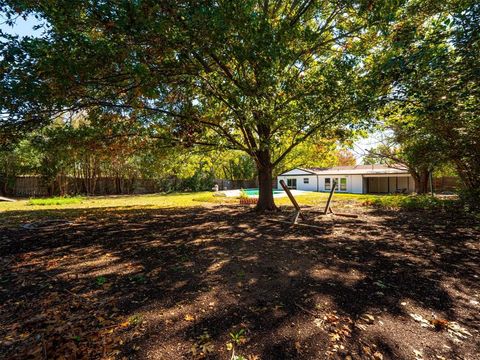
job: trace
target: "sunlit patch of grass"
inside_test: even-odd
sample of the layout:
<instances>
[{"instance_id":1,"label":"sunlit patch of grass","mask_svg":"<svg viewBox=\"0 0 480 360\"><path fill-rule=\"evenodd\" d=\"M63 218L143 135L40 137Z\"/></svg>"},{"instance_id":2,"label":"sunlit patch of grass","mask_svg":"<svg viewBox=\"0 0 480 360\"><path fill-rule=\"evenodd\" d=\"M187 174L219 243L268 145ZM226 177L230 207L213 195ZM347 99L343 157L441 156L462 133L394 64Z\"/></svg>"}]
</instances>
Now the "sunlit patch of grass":
<instances>
[{"instance_id":1,"label":"sunlit patch of grass","mask_svg":"<svg viewBox=\"0 0 480 360\"><path fill-rule=\"evenodd\" d=\"M295 198L301 206L325 206L329 193L325 192L312 192L299 195L295 195ZM334 203L362 203L366 201L382 197L382 195L360 194L353 194L335 193L333 196ZM283 197L275 199L276 204L281 206L286 205L292 205L288 197Z\"/></svg>"},{"instance_id":2,"label":"sunlit patch of grass","mask_svg":"<svg viewBox=\"0 0 480 360\"><path fill-rule=\"evenodd\" d=\"M177 208L200 207L210 204L236 203L238 199L229 199L222 197L216 197L213 192L203 192L189 193L178 192L166 194L162 193L142 195L123 195L101 196L77 198L59 198L41 199L21 200L14 202L0 202L0 227L4 224L11 226L15 226L22 223L32 221L41 221L45 219L58 218L72 219L81 216L107 216L113 211L117 212L123 210L140 213L144 210L150 210L168 208Z\"/></svg>"},{"instance_id":3,"label":"sunlit patch of grass","mask_svg":"<svg viewBox=\"0 0 480 360\"><path fill-rule=\"evenodd\" d=\"M28 205L37 205L41 206L56 205L77 204L80 204L86 198L82 197L53 197L49 198L44 198L30 199L27 204Z\"/></svg>"},{"instance_id":4,"label":"sunlit patch of grass","mask_svg":"<svg viewBox=\"0 0 480 360\"><path fill-rule=\"evenodd\" d=\"M236 198L231 198L219 196L214 196L213 193L207 193L207 194L196 196L192 198L192 201L196 202L211 203L238 203L238 199Z\"/></svg>"}]
</instances>

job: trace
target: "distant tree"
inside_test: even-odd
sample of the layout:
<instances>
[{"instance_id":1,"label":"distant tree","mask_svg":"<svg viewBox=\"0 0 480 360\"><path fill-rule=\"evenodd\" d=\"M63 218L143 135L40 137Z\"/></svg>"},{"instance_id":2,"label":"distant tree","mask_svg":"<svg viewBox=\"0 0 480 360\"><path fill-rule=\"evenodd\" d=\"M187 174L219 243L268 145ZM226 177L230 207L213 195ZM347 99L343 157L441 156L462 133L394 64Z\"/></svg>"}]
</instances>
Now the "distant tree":
<instances>
[{"instance_id":1,"label":"distant tree","mask_svg":"<svg viewBox=\"0 0 480 360\"><path fill-rule=\"evenodd\" d=\"M15 183L16 176L21 175L29 175L36 174L41 164L41 155L37 148L32 145L30 137L19 141L14 147L11 143L8 149L0 150L0 193L7 195L13 190Z\"/></svg>"},{"instance_id":2,"label":"distant tree","mask_svg":"<svg viewBox=\"0 0 480 360\"><path fill-rule=\"evenodd\" d=\"M214 155L216 159L212 161L217 170L218 177L230 180L251 180L256 178L256 168L255 163L251 157L241 151L233 150L227 150L229 151L215 152Z\"/></svg>"},{"instance_id":3,"label":"distant tree","mask_svg":"<svg viewBox=\"0 0 480 360\"><path fill-rule=\"evenodd\" d=\"M402 105L392 102L381 109L376 115L382 119L383 127L386 131L382 141L377 147L369 150L364 162L372 164L385 164L393 167L398 166L402 166L407 168L414 179L416 192L421 194L429 192L429 180L432 173L443 166L448 161L443 151L441 146L435 138L424 129L414 126L416 118L409 113L408 105Z\"/></svg>"},{"instance_id":4,"label":"distant tree","mask_svg":"<svg viewBox=\"0 0 480 360\"><path fill-rule=\"evenodd\" d=\"M389 43L385 52L386 61L390 64L389 71L395 73L395 83L380 118L390 128L395 131L396 155L422 169L422 174L433 167L443 164L453 163L465 187L480 199L480 105L480 34L480 4L476 1L453 1L433 5L437 8L433 16L419 19L414 13L397 26L386 39Z\"/></svg>"},{"instance_id":5,"label":"distant tree","mask_svg":"<svg viewBox=\"0 0 480 360\"><path fill-rule=\"evenodd\" d=\"M420 194L427 193L429 190L428 186L430 174L434 171L433 163L428 155L430 149L424 148L427 151L422 152L419 146L407 149L406 147L398 147L394 144L388 145L381 145L369 150L368 156L364 160L364 164L384 164L394 168L397 167L406 167L414 179L415 187L415 192Z\"/></svg>"},{"instance_id":6,"label":"distant tree","mask_svg":"<svg viewBox=\"0 0 480 360\"><path fill-rule=\"evenodd\" d=\"M355 155L350 151L346 149L341 149L336 152L337 162L336 166L351 166L356 165L357 161Z\"/></svg>"}]
</instances>

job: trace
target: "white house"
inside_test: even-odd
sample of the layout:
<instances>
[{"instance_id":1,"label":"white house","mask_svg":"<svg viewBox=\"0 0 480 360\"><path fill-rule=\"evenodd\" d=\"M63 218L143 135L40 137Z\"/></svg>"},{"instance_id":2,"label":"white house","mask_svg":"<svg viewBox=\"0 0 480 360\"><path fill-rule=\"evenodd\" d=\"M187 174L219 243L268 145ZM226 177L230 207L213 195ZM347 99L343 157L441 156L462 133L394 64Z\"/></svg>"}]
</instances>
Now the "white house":
<instances>
[{"instance_id":1,"label":"white house","mask_svg":"<svg viewBox=\"0 0 480 360\"><path fill-rule=\"evenodd\" d=\"M299 190L327 192L330 191L334 179L337 183L336 192L355 193L361 194L370 193L410 193L414 191L414 180L406 168L400 167L390 167L383 165L358 165L354 166L342 166L330 168L315 168L307 169L297 168L280 174L277 179L278 185L281 189L280 180L284 180L290 188Z\"/></svg>"}]
</instances>

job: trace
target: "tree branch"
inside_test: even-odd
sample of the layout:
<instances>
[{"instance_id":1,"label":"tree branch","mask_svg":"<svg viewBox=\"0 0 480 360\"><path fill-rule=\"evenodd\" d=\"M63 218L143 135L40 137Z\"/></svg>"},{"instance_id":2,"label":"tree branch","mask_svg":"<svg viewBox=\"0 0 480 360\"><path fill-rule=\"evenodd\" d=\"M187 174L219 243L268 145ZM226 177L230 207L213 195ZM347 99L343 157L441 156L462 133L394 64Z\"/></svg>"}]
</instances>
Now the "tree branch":
<instances>
[{"instance_id":1,"label":"tree branch","mask_svg":"<svg viewBox=\"0 0 480 360\"><path fill-rule=\"evenodd\" d=\"M325 119L320 123L316 126L314 126L302 136L296 140L292 142L288 148L273 162L273 167L274 167L280 163L291 151L291 150L311 136L323 126L325 126L325 123L334 118L334 117L339 115L340 111L336 112L335 112Z\"/></svg>"}]
</instances>

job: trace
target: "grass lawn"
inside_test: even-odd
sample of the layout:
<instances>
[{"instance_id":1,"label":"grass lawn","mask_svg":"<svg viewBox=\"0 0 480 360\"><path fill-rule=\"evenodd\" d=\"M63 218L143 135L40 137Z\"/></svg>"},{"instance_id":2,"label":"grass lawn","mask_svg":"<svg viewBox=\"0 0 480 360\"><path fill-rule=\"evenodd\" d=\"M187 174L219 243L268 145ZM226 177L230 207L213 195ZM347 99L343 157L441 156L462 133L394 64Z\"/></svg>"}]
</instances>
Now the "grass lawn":
<instances>
[{"instance_id":1,"label":"grass lawn","mask_svg":"<svg viewBox=\"0 0 480 360\"><path fill-rule=\"evenodd\" d=\"M83 197L69 197L63 198L59 197L22 200L15 202L0 202L0 211L44 210L64 208L76 208L81 209L109 207L151 207L155 208L176 207L187 207L200 206L206 203L218 204L221 203L237 203L238 199L232 198L220 197L214 196L214 192L194 192L192 193L150 194L144 195L130 195ZM306 195L302 195L296 196L299 202L305 205L320 205L325 202L328 197L328 193L321 193L313 192ZM348 201L361 202L379 198L382 196L357 194L334 194L334 201L339 201L343 202ZM289 199L286 196L275 200L278 205L290 205Z\"/></svg>"},{"instance_id":2,"label":"grass lawn","mask_svg":"<svg viewBox=\"0 0 480 360\"><path fill-rule=\"evenodd\" d=\"M209 202L214 203L220 201L219 198L214 197L212 192L197 192L195 193L181 193L159 194L135 195L119 195L105 196L62 198L40 198L36 199L22 200L15 202L0 202L0 211L44 210L64 208L69 209L74 208L83 209L113 207L157 207L161 208L166 207L186 207L198 205L205 202Z\"/></svg>"},{"instance_id":3,"label":"grass lawn","mask_svg":"<svg viewBox=\"0 0 480 360\"><path fill-rule=\"evenodd\" d=\"M212 205L231 204L237 204L239 199L214 196L212 192L196 192L191 193L150 194L146 195L118 196L50 198L42 198L26 200L22 200L15 202L0 202L0 224L8 222L15 223L46 217L54 213L62 218L94 212L126 209L140 211L144 209L199 207ZM369 195L341 194L335 194L334 199L335 203L348 204L358 204L379 198L379 196ZM296 197L301 205L316 206L324 206L328 197L327 193L311 193L304 195ZM291 206L289 199L285 197L276 199L277 206ZM66 210L62 213L55 213L59 209Z\"/></svg>"},{"instance_id":4,"label":"grass lawn","mask_svg":"<svg viewBox=\"0 0 480 360\"><path fill-rule=\"evenodd\" d=\"M118 210L127 209L140 212L145 209L179 208L237 204L239 199L214 196L213 192L197 192L193 193L181 193L159 194L86 197L69 197L63 198L59 197L22 200L15 202L0 202L0 224L25 222L47 217L55 213L57 217L66 218L73 216L79 216L83 214L107 212L111 210ZM373 207L396 209L420 209L443 208L453 205L455 201L422 196L386 195L356 194L345 194L335 193L333 199L332 206L353 209L361 205ZM313 192L308 194L295 196L300 205L321 208L325 206L328 197L328 193ZM288 197L275 199L276 204L281 207L292 207ZM59 209L66 210L60 214L54 211Z\"/></svg>"},{"instance_id":5,"label":"grass lawn","mask_svg":"<svg viewBox=\"0 0 480 360\"><path fill-rule=\"evenodd\" d=\"M79 216L96 213L107 213L111 210L118 210L127 209L140 212L145 209L196 207L211 204L216 204L237 202L237 199L227 199L218 197L214 197L212 192L199 192L193 193L150 194L146 195L122 196L107 196L72 198L43 198L15 201L17 202L0 202L0 224L17 224L21 222L31 221L54 216L58 218L66 218ZM63 210L61 213L55 210Z\"/></svg>"},{"instance_id":6,"label":"grass lawn","mask_svg":"<svg viewBox=\"0 0 480 360\"><path fill-rule=\"evenodd\" d=\"M57 205L76 204L80 204L86 198L82 197L52 197L50 198L46 198L30 199L27 204L28 205L39 205L43 206L52 205Z\"/></svg>"},{"instance_id":7,"label":"grass lawn","mask_svg":"<svg viewBox=\"0 0 480 360\"><path fill-rule=\"evenodd\" d=\"M0 352L2 358L131 359L231 359L233 351L247 360L310 359L477 359L480 347L480 230L475 219L459 211L448 211L443 202L432 207L428 198L335 194L334 209L357 214L357 219L328 216L310 217L305 226L290 227L284 223L291 214L291 207L277 213L260 215L238 204L238 200L213 197L211 192L86 198L79 203L29 205L29 200L0 204ZM315 193L297 197L302 206L323 207L328 194ZM427 209L410 211L394 210L398 206L412 210L413 201ZM288 204L287 198L276 201L281 207Z\"/></svg>"}]
</instances>

